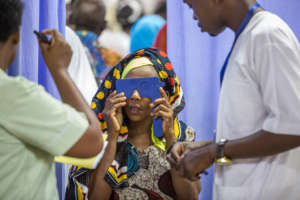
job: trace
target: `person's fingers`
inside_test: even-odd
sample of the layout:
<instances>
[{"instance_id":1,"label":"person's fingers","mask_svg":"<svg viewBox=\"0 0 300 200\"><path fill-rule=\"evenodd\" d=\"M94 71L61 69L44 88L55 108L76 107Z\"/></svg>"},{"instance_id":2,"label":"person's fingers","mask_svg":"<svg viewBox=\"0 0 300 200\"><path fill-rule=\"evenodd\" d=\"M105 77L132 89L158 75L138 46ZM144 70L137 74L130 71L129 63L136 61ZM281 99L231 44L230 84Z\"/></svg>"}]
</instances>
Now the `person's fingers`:
<instances>
[{"instance_id":1,"label":"person's fingers","mask_svg":"<svg viewBox=\"0 0 300 200\"><path fill-rule=\"evenodd\" d=\"M171 106L168 101L169 100L167 100L163 98L160 98L156 99L153 103L149 104L152 106L150 107L155 107L160 104L166 105L166 106L171 108Z\"/></svg>"},{"instance_id":2,"label":"person's fingers","mask_svg":"<svg viewBox=\"0 0 300 200\"><path fill-rule=\"evenodd\" d=\"M58 39L57 37L56 30L55 29L49 29L42 31L42 33L47 35L51 35L50 45L52 48Z\"/></svg>"},{"instance_id":3,"label":"person's fingers","mask_svg":"<svg viewBox=\"0 0 300 200\"><path fill-rule=\"evenodd\" d=\"M176 171L180 171L180 170L182 167L182 161L183 157L181 156L177 157L174 153L170 153L168 156L169 159L172 163L172 167L176 169Z\"/></svg>"},{"instance_id":4,"label":"person's fingers","mask_svg":"<svg viewBox=\"0 0 300 200\"><path fill-rule=\"evenodd\" d=\"M122 102L114 104L113 108L116 110L125 106L126 106L126 102Z\"/></svg>"},{"instance_id":5,"label":"person's fingers","mask_svg":"<svg viewBox=\"0 0 300 200\"><path fill-rule=\"evenodd\" d=\"M52 39L60 40L64 40L62 34L60 33L55 29L48 29L41 32L44 34L46 34L51 35Z\"/></svg>"},{"instance_id":6,"label":"person's fingers","mask_svg":"<svg viewBox=\"0 0 300 200\"><path fill-rule=\"evenodd\" d=\"M168 154L168 155L170 159L171 161L172 159L172 164L174 168L178 171L179 171L182 166L181 167L182 159L183 157L179 155L174 151Z\"/></svg>"},{"instance_id":7,"label":"person's fingers","mask_svg":"<svg viewBox=\"0 0 300 200\"><path fill-rule=\"evenodd\" d=\"M124 92L118 93L115 91L116 96L115 94L116 97L121 97L125 96Z\"/></svg>"},{"instance_id":8,"label":"person's fingers","mask_svg":"<svg viewBox=\"0 0 300 200\"><path fill-rule=\"evenodd\" d=\"M122 102L126 102L126 97L118 96L120 97L114 96L111 100L110 102L113 104L116 104Z\"/></svg>"},{"instance_id":9,"label":"person's fingers","mask_svg":"<svg viewBox=\"0 0 300 200\"><path fill-rule=\"evenodd\" d=\"M161 110L157 112L152 114L151 112L151 116L155 119L158 119L156 118L160 117L164 119L167 119L172 117L172 116L169 112L161 111Z\"/></svg>"},{"instance_id":10,"label":"person's fingers","mask_svg":"<svg viewBox=\"0 0 300 200\"><path fill-rule=\"evenodd\" d=\"M165 98L163 99L168 99L168 96L164 89L161 87L160 86L160 91L161 97Z\"/></svg>"},{"instance_id":11,"label":"person's fingers","mask_svg":"<svg viewBox=\"0 0 300 200\"><path fill-rule=\"evenodd\" d=\"M184 151L183 143L178 142L175 144L174 145L171 151L174 155L178 158L182 156Z\"/></svg>"},{"instance_id":12,"label":"person's fingers","mask_svg":"<svg viewBox=\"0 0 300 200\"><path fill-rule=\"evenodd\" d=\"M177 163L171 155L172 154L168 154L167 157L167 159L170 164L172 168L176 168Z\"/></svg>"},{"instance_id":13,"label":"person's fingers","mask_svg":"<svg viewBox=\"0 0 300 200\"><path fill-rule=\"evenodd\" d=\"M168 112L172 112L172 109L171 109L165 105L161 104L155 108L152 112L153 113L155 113L161 110L161 111Z\"/></svg>"},{"instance_id":14,"label":"person's fingers","mask_svg":"<svg viewBox=\"0 0 300 200\"><path fill-rule=\"evenodd\" d=\"M47 34L53 36L54 36L55 32L55 29L46 29L42 31L43 34Z\"/></svg>"},{"instance_id":15,"label":"person's fingers","mask_svg":"<svg viewBox=\"0 0 300 200\"><path fill-rule=\"evenodd\" d=\"M115 95L116 97L116 91L115 90L111 92L108 96L106 100L106 102L110 101L110 99L112 99Z\"/></svg>"}]
</instances>

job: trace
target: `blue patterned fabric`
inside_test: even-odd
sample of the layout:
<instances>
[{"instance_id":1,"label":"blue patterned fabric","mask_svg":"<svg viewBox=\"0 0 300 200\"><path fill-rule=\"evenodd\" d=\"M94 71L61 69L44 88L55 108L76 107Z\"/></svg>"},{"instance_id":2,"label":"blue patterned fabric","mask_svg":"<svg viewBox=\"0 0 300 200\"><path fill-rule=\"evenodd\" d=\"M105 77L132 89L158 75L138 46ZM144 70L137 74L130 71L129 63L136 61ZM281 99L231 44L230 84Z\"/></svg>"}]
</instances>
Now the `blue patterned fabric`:
<instances>
[{"instance_id":1,"label":"blue patterned fabric","mask_svg":"<svg viewBox=\"0 0 300 200\"><path fill-rule=\"evenodd\" d=\"M97 47L99 47L98 40L98 35L92 32L84 30L76 31L76 32L82 42L88 49L92 57L92 62L91 64L95 70L96 76L99 76L106 68L106 66L103 60L99 51L97 51Z\"/></svg>"}]
</instances>

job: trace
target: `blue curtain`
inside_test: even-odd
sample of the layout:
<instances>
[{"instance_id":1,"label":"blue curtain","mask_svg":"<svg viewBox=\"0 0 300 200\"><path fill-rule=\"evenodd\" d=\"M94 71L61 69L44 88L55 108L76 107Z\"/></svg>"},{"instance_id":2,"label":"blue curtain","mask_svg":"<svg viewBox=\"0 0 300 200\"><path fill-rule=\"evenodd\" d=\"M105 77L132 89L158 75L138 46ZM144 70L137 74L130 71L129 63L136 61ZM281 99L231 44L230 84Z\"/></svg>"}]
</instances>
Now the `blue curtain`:
<instances>
[{"instance_id":1,"label":"blue curtain","mask_svg":"<svg viewBox=\"0 0 300 200\"><path fill-rule=\"evenodd\" d=\"M210 140L214 139L214 130L216 126L216 120L218 99L219 87L219 74L220 70L233 42L234 37L234 33L229 30L214 38L210 37L207 33L203 34L197 26L197 22L193 20L193 12L183 2L183 0L167 0L168 17L168 54L172 62L182 84L186 100L186 107L184 111L181 115L181 118L195 129L197 133L196 140ZM266 9L278 15L286 21L296 34L300 40L300 22L299 18L300 0L260 0L259 2ZM209 175L202 177L202 190L198 199L205 200L212 200L213 169L208 169Z\"/></svg>"},{"instance_id":2,"label":"blue curtain","mask_svg":"<svg viewBox=\"0 0 300 200\"><path fill-rule=\"evenodd\" d=\"M54 97L58 99L60 98L54 82L45 64L39 51L39 47L35 35L33 34L33 30L37 30L39 31L50 28L58 29L64 36L65 26L65 0L23 0L24 4L25 4L21 29L21 39L18 52L17 57L15 61L8 71L8 74L14 76L23 76L32 81L40 84L44 86L47 91ZM57 183L60 199L63 199L64 194L65 190L64 173L64 166L60 164L56 164Z\"/></svg>"}]
</instances>

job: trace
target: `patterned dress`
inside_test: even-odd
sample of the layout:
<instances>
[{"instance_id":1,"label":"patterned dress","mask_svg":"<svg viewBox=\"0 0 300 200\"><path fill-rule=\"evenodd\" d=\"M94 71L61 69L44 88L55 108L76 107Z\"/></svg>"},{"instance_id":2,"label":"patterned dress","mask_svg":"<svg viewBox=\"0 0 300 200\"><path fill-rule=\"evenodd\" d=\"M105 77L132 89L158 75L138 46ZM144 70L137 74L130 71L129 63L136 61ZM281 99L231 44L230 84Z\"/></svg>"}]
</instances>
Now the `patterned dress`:
<instances>
[{"instance_id":1,"label":"patterned dress","mask_svg":"<svg viewBox=\"0 0 300 200\"><path fill-rule=\"evenodd\" d=\"M113 191L111 199L175 199L175 194L170 173L170 167L166 159L166 143L164 138L159 138L154 136L154 131L152 128L151 137L153 145L142 151L135 149L132 145L127 142L128 132L128 128L124 120L119 134L115 158L105 174L105 180L111 187ZM105 79L100 86L91 104L91 107L97 115L103 132L107 132L107 124L104 119L102 113L107 98L110 93L116 89L116 81L121 78L122 74L130 61L136 58L143 57L148 58L159 76L160 80L164 85L164 89L170 94L169 102L174 112L174 133L177 141L194 141L194 131L183 122L178 119L177 115L184 107L185 103L183 93L177 76L173 69L173 67L165 52L155 48L146 48L137 51L127 56L109 72ZM69 178L69 182L66 193L66 200L86 200L88 196L88 187L91 170L74 166L70 169Z\"/></svg>"},{"instance_id":2,"label":"patterned dress","mask_svg":"<svg viewBox=\"0 0 300 200\"><path fill-rule=\"evenodd\" d=\"M170 170L171 169L170 165L166 159L166 152L160 151L156 146L152 145L142 151L136 149L138 156L139 164L140 168L128 179L129 187L121 189L114 189L111 196L111 200L171 200L176 198L176 194L173 187L171 175ZM194 141L194 132L189 126L186 130L186 141Z\"/></svg>"}]
</instances>

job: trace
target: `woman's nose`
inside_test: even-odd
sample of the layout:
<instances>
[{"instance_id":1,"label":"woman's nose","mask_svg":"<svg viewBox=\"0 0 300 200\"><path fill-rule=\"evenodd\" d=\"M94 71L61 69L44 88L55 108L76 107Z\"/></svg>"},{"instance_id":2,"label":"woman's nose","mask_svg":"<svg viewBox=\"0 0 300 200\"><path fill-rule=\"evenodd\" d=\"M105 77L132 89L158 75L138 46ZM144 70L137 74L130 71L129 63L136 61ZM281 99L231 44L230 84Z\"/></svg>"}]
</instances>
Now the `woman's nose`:
<instances>
[{"instance_id":1,"label":"woman's nose","mask_svg":"<svg viewBox=\"0 0 300 200\"><path fill-rule=\"evenodd\" d=\"M139 90L134 90L130 98L130 99L135 100L141 100L142 98L138 91Z\"/></svg>"}]
</instances>

